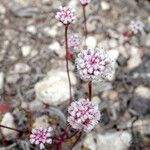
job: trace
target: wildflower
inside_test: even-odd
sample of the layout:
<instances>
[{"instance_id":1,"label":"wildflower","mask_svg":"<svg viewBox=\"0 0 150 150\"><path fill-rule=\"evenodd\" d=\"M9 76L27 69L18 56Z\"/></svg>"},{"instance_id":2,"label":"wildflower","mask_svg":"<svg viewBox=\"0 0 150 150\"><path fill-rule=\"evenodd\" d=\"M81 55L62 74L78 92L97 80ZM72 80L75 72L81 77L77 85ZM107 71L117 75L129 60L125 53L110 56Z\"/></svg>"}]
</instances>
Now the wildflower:
<instances>
[{"instance_id":1,"label":"wildflower","mask_svg":"<svg viewBox=\"0 0 150 150\"><path fill-rule=\"evenodd\" d=\"M37 129L32 129L32 134L30 136L30 142L33 144L39 145L40 149L44 149L45 148L44 144L51 144L52 143L52 139L49 137L51 137L51 133L53 129L50 127L46 129L41 128Z\"/></svg>"},{"instance_id":2,"label":"wildflower","mask_svg":"<svg viewBox=\"0 0 150 150\"><path fill-rule=\"evenodd\" d=\"M105 77L111 72L112 68L112 64L110 59L105 50L101 48L88 48L87 50L83 50L83 51L79 53L76 59L76 66L79 74L81 78L82 79L86 81L99 80Z\"/></svg>"},{"instance_id":3,"label":"wildflower","mask_svg":"<svg viewBox=\"0 0 150 150\"><path fill-rule=\"evenodd\" d=\"M80 0L80 3L84 6L85 6L90 3L90 0Z\"/></svg>"},{"instance_id":4,"label":"wildflower","mask_svg":"<svg viewBox=\"0 0 150 150\"><path fill-rule=\"evenodd\" d=\"M55 18L64 24L64 25L68 25L69 24L73 21L74 21L75 17L74 13L74 9L60 6L60 8L58 12L57 12L55 17L57 17Z\"/></svg>"},{"instance_id":5,"label":"wildflower","mask_svg":"<svg viewBox=\"0 0 150 150\"><path fill-rule=\"evenodd\" d=\"M131 21L129 27L129 28L131 31L132 32L135 34L137 34L139 32L143 31L144 25L144 23L138 20L139 21Z\"/></svg>"},{"instance_id":6,"label":"wildflower","mask_svg":"<svg viewBox=\"0 0 150 150\"><path fill-rule=\"evenodd\" d=\"M78 101L72 102L69 108L68 109L69 115L68 120L69 124L73 127L71 128L78 129L82 129L86 132L88 132L92 130L98 122L100 119L100 113L98 109L98 105L95 105L87 99L81 99Z\"/></svg>"},{"instance_id":7,"label":"wildflower","mask_svg":"<svg viewBox=\"0 0 150 150\"><path fill-rule=\"evenodd\" d=\"M68 46L71 52L79 52L81 44L81 40L78 34L74 33L70 34L70 35L68 39Z\"/></svg>"}]
</instances>

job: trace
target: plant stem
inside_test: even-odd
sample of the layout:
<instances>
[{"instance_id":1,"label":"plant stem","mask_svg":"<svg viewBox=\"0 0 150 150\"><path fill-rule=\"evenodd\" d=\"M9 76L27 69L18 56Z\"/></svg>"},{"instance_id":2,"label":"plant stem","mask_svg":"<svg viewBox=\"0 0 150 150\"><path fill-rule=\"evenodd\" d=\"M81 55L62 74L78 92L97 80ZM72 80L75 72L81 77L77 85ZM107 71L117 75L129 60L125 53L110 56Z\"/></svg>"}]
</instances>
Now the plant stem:
<instances>
[{"instance_id":1,"label":"plant stem","mask_svg":"<svg viewBox=\"0 0 150 150\"><path fill-rule=\"evenodd\" d=\"M57 150L62 150L62 143L58 143L57 148Z\"/></svg>"},{"instance_id":2,"label":"plant stem","mask_svg":"<svg viewBox=\"0 0 150 150\"><path fill-rule=\"evenodd\" d=\"M89 92L88 93L89 101L91 101L92 93L92 81L89 81L88 84L88 90Z\"/></svg>"},{"instance_id":3,"label":"plant stem","mask_svg":"<svg viewBox=\"0 0 150 150\"><path fill-rule=\"evenodd\" d=\"M88 34L87 29L87 25L86 12L86 8L85 10L86 6L87 5L83 6L85 5L82 5L83 11L84 22L83 20L84 24L84 29L85 39L87 36L87 32Z\"/></svg>"},{"instance_id":4,"label":"plant stem","mask_svg":"<svg viewBox=\"0 0 150 150\"><path fill-rule=\"evenodd\" d=\"M69 59L68 61L69 57L68 44L68 39L67 35L68 29L68 25L66 25L65 28L65 41L66 55L66 65L68 80L69 84L69 88L70 100L69 102L71 103L72 99L72 95L71 86L71 81L69 71Z\"/></svg>"},{"instance_id":5,"label":"plant stem","mask_svg":"<svg viewBox=\"0 0 150 150\"><path fill-rule=\"evenodd\" d=\"M65 138L63 137L68 134L68 130L72 129L71 128L70 124L69 126L65 127L67 128L65 129L63 134L59 136L61 136L61 138Z\"/></svg>"},{"instance_id":6,"label":"plant stem","mask_svg":"<svg viewBox=\"0 0 150 150\"><path fill-rule=\"evenodd\" d=\"M75 145L77 144L80 139L82 135L82 132L81 132L76 140L72 146L71 149L72 150Z\"/></svg>"},{"instance_id":7,"label":"plant stem","mask_svg":"<svg viewBox=\"0 0 150 150\"><path fill-rule=\"evenodd\" d=\"M0 127L12 130L17 132L26 133L30 133L30 131L28 130L21 130L9 127L1 125L0 126Z\"/></svg>"},{"instance_id":8,"label":"plant stem","mask_svg":"<svg viewBox=\"0 0 150 150\"><path fill-rule=\"evenodd\" d=\"M66 140L70 139L80 132L81 131L77 131L75 132L69 137L64 140Z\"/></svg>"}]
</instances>

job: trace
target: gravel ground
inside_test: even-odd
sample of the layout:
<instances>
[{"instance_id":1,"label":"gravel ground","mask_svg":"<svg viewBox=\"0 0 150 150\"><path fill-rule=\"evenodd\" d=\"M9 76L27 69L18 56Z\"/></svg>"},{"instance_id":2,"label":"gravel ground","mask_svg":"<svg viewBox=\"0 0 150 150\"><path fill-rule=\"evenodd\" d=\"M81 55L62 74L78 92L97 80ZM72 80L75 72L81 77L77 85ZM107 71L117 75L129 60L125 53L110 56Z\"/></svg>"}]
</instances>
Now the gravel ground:
<instances>
[{"instance_id":1,"label":"gravel ground","mask_svg":"<svg viewBox=\"0 0 150 150\"><path fill-rule=\"evenodd\" d=\"M116 150L139 149L146 150L150 149L150 131L149 129L150 121L149 117L150 113L150 15L150 2L146 0L112 0L93 0L87 8L87 20L88 36L85 42L87 46L97 47L103 47L109 51L111 55L117 61L114 63L115 69L114 74L110 77L109 81L102 83L95 83L93 89L93 100L100 105L102 116L102 120L98 127L82 140L80 144L95 150ZM48 112L52 118L62 120L61 126L63 129L66 117L62 112L66 111L67 101L67 94L56 92L60 90L59 86L65 89L66 79L63 73L59 73L65 71L65 50L63 45L64 39L64 32L62 24L55 19L55 14L60 5L69 5L76 9L77 20L70 26L70 32L77 32L83 36L83 27L82 9L79 2L74 0L67 1L63 0L51 1L53 0L0 0L0 90L1 98L0 105L9 103L10 109L6 114L4 109L0 115L2 122L9 125L23 129L28 126L28 118L29 112L24 112L20 109L32 110L34 116L34 120L32 125L37 126L43 122L41 118ZM10 142L7 147L2 144L0 150L24 150L37 149L31 145L26 140L13 140L16 136L15 133L7 133L8 129L5 136L12 135ZM70 62L70 71L72 74L73 88L75 92L75 96L79 97L87 94L86 83L81 83L75 73L73 65ZM44 90L54 91L49 96L54 100L48 103L51 105L48 110L40 112L36 112L37 106L41 105L41 101L36 97ZM125 37L123 33L127 32L131 20L141 20L145 26L143 32L129 38ZM51 87L40 87L45 80L44 86L48 83ZM59 76L54 83L53 79L54 76ZM118 141L116 146L111 140ZM110 141L110 145L106 144ZM81 84L83 88L81 90Z\"/></svg>"}]
</instances>

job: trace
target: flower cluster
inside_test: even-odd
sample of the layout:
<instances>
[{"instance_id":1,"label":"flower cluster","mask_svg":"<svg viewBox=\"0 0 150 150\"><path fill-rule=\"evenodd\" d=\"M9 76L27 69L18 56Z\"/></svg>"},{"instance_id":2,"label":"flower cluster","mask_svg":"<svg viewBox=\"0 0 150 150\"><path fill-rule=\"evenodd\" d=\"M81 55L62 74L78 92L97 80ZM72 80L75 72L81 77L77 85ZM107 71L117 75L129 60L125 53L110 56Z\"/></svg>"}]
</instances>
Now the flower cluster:
<instances>
[{"instance_id":1,"label":"flower cluster","mask_svg":"<svg viewBox=\"0 0 150 150\"><path fill-rule=\"evenodd\" d=\"M90 3L90 0L80 0L80 3L84 6L85 6Z\"/></svg>"},{"instance_id":2,"label":"flower cluster","mask_svg":"<svg viewBox=\"0 0 150 150\"><path fill-rule=\"evenodd\" d=\"M138 34L136 33L143 31L144 25L144 23L138 20L139 21L131 21L129 27L130 31L134 33L134 34Z\"/></svg>"},{"instance_id":3,"label":"flower cluster","mask_svg":"<svg viewBox=\"0 0 150 150\"><path fill-rule=\"evenodd\" d=\"M78 34L74 33L70 34L70 36L68 38L68 45L70 52L79 52L81 44L81 40Z\"/></svg>"},{"instance_id":4,"label":"flower cluster","mask_svg":"<svg viewBox=\"0 0 150 150\"><path fill-rule=\"evenodd\" d=\"M69 24L73 21L74 21L75 17L74 13L74 9L68 7L67 9L67 7L63 7L61 6L59 11L57 12L55 17L57 17L55 18L64 24L64 25L68 25Z\"/></svg>"},{"instance_id":5,"label":"flower cluster","mask_svg":"<svg viewBox=\"0 0 150 150\"><path fill-rule=\"evenodd\" d=\"M89 48L86 50L84 50L78 54L78 57L76 59L76 66L79 74L81 78L82 79L86 81L95 80L99 80L105 77L109 74L112 69L112 64L110 59L108 55L104 49L100 48L95 48L93 49Z\"/></svg>"},{"instance_id":6,"label":"flower cluster","mask_svg":"<svg viewBox=\"0 0 150 150\"><path fill-rule=\"evenodd\" d=\"M91 131L98 122L100 119L100 113L97 105L92 104L92 102L91 102L87 99L81 99L78 101L72 102L70 107L68 109L69 115L68 120L69 124L73 127L71 128L78 129L82 129L86 132L87 132Z\"/></svg>"},{"instance_id":7,"label":"flower cluster","mask_svg":"<svg viewBox=\"0 0 150 150\"><path fill-rule=\"evenodd\" d=\"M38 129L32 129L32 134L30 136L30 142L33 144L39 145L40 149L44 149L46 147L43 145L47 143L50 144L52 143L52 139L49 137L51 137L51 133L53 129L50 127L47 129L40 128Z\"/></svg>"}]
</instances>

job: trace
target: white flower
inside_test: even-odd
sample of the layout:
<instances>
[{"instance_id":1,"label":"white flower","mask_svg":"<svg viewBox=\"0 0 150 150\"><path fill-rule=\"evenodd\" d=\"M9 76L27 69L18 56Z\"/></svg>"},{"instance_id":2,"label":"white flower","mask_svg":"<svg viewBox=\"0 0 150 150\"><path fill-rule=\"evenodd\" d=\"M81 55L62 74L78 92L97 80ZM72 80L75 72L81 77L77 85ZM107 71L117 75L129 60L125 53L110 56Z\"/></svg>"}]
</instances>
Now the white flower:
<instances>
[{"instance_id":1,"label":"white flower","mask_svg":"<svg viewBox=\"0 0 150 150\"><path fill-rule=\"evenodd\" d=\"M68 40L68 46L70 51L73 52L79 52L80 51L81 43L81 39L78 34L74 33L73 33L69 35Z\"/></svg>"},{"instance_id":2,"label":"white flower","mask_svg":"<svg viewBox=\"0 0 150 150\"><path fill-rule=\"evenodd\" d=\"M64 25L68 25L69 24L73 21L74 21L75 17L74 13L74 9L60 6L60 8L58 12L57 12L55 17L57 17L55 18L64 24Z\"/></svg>"},{"instance_id":3,"label":"white flower","mask_svg":"<svg viewBox=\"0 0 150 150\"><path fill-rule=\"evenodd\" d=\"M98 48L90 49L84 50L78 54L76 61L76 66L79 74L81 78L81 79L86 80L99 80L105 77L111 72L112 68L112 64L111 60L105 50L101 48L100 49Z\"/></svg>"},{"instance_id":4,"label":"white flower","mask_svg":"<svg viewBox=\"0 0 150 150\"><path fill-rule=\"evenodd\" d=\"M50 127L47 129L43 129L42 127L38 129L32 129L32 134L30 136L30 141L32 144L39 145L40 149L44 149L45 148L44 144L51 144L52 143L51 134L51 133L53 129Z\"/></svg>"},{"instance_id":5,"label":"white flower","mask_svg":"<svg viewBox=\"0 0 150 150\"><path fill-rule=\"evenodd\" d=\"M93 104L87 99L81 99L78 101L72 102L70 107L68 109L69 116L67 120L68 120L69 124L73 127L71 128L78 129L82 129L86 132L88 132L92 130L98 122L100 119L100 113L97 105Z\"/></svg>"}]
</instances>

